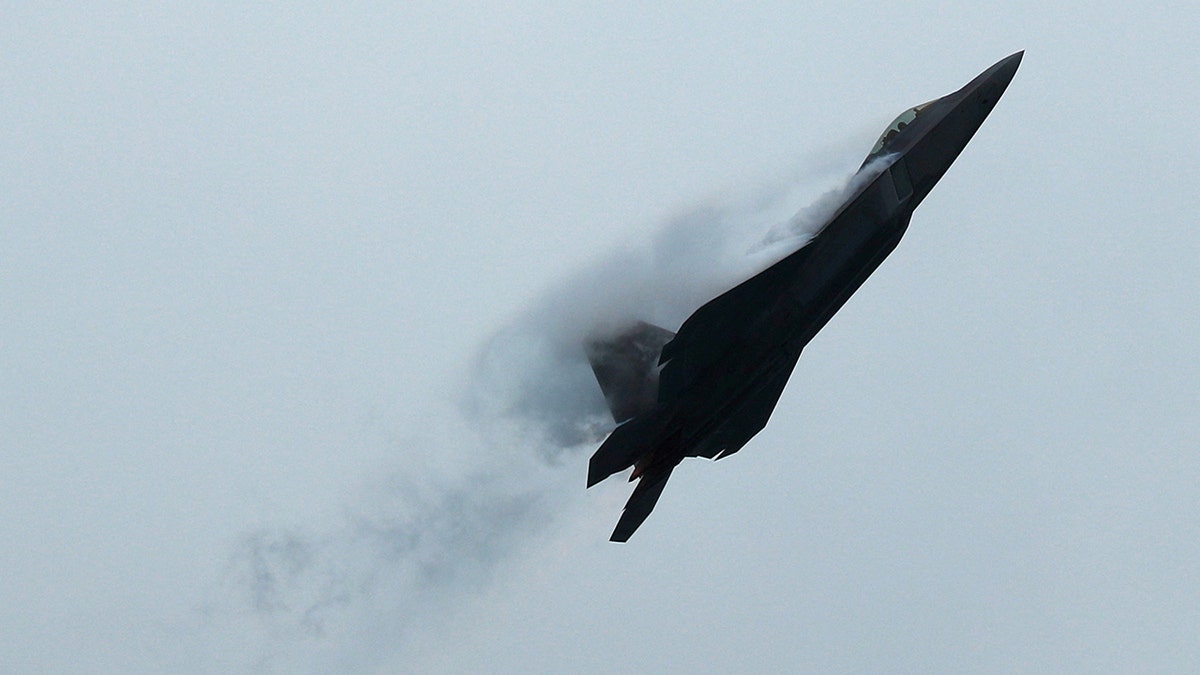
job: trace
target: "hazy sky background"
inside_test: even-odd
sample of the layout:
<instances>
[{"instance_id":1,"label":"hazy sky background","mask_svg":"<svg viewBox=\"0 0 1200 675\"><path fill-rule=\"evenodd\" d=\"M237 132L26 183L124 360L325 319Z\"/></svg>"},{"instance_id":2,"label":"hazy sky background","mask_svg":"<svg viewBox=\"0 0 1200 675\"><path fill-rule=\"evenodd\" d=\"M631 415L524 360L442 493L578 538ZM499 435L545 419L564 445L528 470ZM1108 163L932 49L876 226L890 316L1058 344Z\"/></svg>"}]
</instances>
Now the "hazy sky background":
<instances>
[{"instance_id":1,"label":"hazy sky background","mask_svg":"<svg viewBox=\"0 0 1200 675\"><path fill-rule=\"evenodd\" d=\"M0 42L0 672L433 671L1187 672L1200 670L1200 238L1197 217L1200 10L1192 3L930 3L695 3L654 10L634 4L432 3L244 7L238 4L4 3ZM570 345L598 314L637 306L669 328L742 266L745 246L849 176L896 113L959 88L987 66L1021 48L1027 54L1009 89L963 155L919 209L901 246L806 350L768 428L734 458L683 463L651 517L627 546L606 542L630 488L616 480L584 492L587 458L604 430L598 392Z\"/></svg>"}]
</instances>

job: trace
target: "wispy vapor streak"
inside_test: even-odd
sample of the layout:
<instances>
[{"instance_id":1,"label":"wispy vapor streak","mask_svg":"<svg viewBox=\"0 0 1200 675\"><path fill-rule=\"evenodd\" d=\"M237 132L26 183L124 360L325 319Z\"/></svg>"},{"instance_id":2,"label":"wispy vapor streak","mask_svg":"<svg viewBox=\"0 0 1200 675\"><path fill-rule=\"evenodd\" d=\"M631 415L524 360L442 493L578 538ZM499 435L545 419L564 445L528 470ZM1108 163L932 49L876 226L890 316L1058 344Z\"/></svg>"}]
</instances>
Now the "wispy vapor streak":
<instances>
[{"instance_id":1,"label":"wispy vapor streak","mask_svg":"<svg viewBox=\"0 0 1200 675\"><path fill-rule=\"evenodd\" d=\"M248 614L259 617L279 639L297 640L324 657L320 668L368 667L399 644L414 618L486 583L495 566L523 542L535 538L571 500L583 496L582 460L613 425L580 347L586 336L639 318L674 330L699 304L808 241L864 178L861 174L844 180L797 214L806 192L791 185L765 190L738 202L697 208L667 223L647 246L624 249L550 289L541 299L486 341L471 362L461 399L440 415L447 433L412 442L405 455L436 453L460 458L463 469L457 472L395 473L378 480L337 529L321 532L263 529L243 534L231 562L229 578Z\"/></svg>"}]
</instances>

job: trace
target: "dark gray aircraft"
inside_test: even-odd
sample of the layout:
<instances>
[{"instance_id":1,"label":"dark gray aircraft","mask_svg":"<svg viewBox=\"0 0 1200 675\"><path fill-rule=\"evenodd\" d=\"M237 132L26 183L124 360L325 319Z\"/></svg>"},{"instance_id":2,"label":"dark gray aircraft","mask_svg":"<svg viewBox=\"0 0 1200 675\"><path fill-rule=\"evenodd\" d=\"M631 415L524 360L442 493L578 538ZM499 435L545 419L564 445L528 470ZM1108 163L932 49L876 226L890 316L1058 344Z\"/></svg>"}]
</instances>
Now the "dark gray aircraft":
<instances>
[{"instance_id":1,"label":"dark gray aircraft","mask_svg":"<svg viewBox=\"0 0 1200 675\"><path fill-rule=\"evenodd\" d=\"M810 242L775 264L705 304L687 318L676 333L641 322L614 336L587 343L587 357L618 425L591 458L587 487L633 465L630 481L640 478L610 539L625 542L650 514L675 466L686 457L722 458L738 451L765 426L805 346L899 243L914 211L980 127L1015 74L1024 52L1018 52L995 64L958 91L903 112L882 134L859 170L872 173Z\"/></svg>"}]
</instances>

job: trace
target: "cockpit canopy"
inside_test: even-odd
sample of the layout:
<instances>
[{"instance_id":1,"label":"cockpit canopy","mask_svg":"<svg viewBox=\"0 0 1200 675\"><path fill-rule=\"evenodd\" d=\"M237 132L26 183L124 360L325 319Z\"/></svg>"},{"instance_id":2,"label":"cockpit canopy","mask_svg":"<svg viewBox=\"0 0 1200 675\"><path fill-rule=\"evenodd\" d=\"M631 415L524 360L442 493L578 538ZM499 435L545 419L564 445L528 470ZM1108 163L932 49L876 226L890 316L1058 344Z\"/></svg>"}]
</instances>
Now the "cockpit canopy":
<instances>
[{"instance_id":1,"label":"cockpit canopy","mask_svg":"<svg viewBox=\"0 0 1200 675\"><path fill-rule=\"evenodd\" d=\"M896 136L905 128L915 120L924 110L930 106L934 101L929 101L908 110L899 115L880 136L869 154L868 159L873 158L881 153L890 140Z\"/></svg>"}]
</instances>

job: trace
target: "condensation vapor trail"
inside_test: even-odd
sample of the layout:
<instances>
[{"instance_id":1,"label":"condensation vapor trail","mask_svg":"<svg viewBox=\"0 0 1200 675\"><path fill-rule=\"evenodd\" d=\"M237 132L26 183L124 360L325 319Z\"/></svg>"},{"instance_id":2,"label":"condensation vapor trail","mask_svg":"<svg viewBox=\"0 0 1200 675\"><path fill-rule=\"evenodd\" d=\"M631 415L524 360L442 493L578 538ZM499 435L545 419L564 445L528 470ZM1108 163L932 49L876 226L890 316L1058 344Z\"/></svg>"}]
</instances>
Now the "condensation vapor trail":
<instances>
[{"instance_id":1,"label":"condensation vapor trail","mask_svg":"<svg viewBox=\"0 0 1200 675\"><path fill-rule=\"evenodd\" d=\"M404 453L456 456L465 468L457 472L389 473L362 496L340 526L328 531L261 529L243 534L229 565L228 582L242 618L266 626L262 662L286 669L290 663L324 662L329 670L364 669L395 651L415 619L486 583L495 566L524 542L532 541L565 507L584 496L584 461L613 424L580 347L587 336L639 319L674 329L700 304L808 241L864 179L862 173L846 178L812 202L813 187L778 186L734 203L695 209L667 223L646 247L628 247L549 289L542 298L487 340L469 365L461 399L448 405L426 402L444 430L431 435L424 427Z\"/></svg>"}]
</instances>

